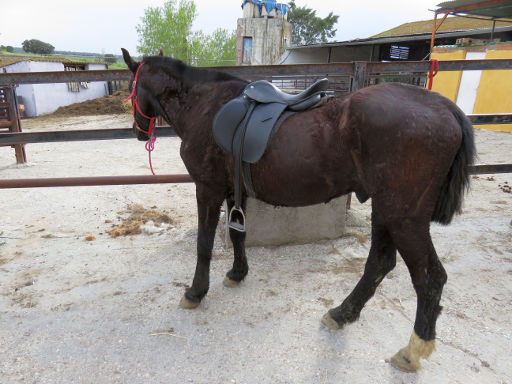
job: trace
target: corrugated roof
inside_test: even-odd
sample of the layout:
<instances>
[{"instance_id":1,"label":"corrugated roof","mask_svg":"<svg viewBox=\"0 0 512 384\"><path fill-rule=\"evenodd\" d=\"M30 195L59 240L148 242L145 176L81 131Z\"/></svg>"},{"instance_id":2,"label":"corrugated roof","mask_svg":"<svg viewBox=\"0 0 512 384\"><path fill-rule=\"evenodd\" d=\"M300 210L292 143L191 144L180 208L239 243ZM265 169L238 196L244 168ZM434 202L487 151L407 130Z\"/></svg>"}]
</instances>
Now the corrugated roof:
<instances>
[{"instance_id":1,"label":"corrugated roof","mask_svg":"<svg viewBox=\"0 0 512 384\"><path fill-rule=\"evenodd\" d=\"M500 19L507 18L512 18L512 1L508 0L496 1L491 3L487 0L454 0L444 2L436 5L441 8L436 9L437 12L442 11L447 11L462 7L471 6L471 9L457 11L459 13Z\"/></svg>"},{"instance_id":2,"label":"corrugated roof","mask_svg":"<svg viewBox=\"0 0 512 384\"><path fill-rule=\"evenodd\" d=\"M474 19L462 17L448 17L441 25L437 32L448 32L463 31L479 29L487 29L492 28L492 21L488 20ZM371 38L398 36L418 34L431 33L433 25L433 19L429 20L406 23L373 36ZM496 21L496 27L512 26L512 20L508 21L509 22Z\"/></svg>"}]
</instances>

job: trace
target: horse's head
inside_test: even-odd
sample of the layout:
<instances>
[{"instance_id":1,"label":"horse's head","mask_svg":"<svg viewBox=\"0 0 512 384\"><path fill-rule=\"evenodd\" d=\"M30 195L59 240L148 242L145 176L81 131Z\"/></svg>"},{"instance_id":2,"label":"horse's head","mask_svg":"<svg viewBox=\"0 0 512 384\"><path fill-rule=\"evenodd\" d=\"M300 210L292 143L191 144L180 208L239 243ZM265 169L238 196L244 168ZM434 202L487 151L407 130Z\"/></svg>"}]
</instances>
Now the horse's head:
<instances>
[{"instance_id":1,"label":"horse's head","mask_svg":"<svg viewBox=\"0 0 512 384\"><path fill-rule=\"evenodd\" d=\"M129 86L130 94L129 98L125 100L132 99L134 120L133 127L134 132L138 140L145 141L149 140L153 133L156 118L159 114L160 110L159 104L148 88L145 84L149 84L149 81L142 81L142 77L147 76L147 71L143 72L144 61L140 63L133 60L127 50L122 47L123 57L125 62L133 74L133 78Z\"/></svg>"}]
</instances>

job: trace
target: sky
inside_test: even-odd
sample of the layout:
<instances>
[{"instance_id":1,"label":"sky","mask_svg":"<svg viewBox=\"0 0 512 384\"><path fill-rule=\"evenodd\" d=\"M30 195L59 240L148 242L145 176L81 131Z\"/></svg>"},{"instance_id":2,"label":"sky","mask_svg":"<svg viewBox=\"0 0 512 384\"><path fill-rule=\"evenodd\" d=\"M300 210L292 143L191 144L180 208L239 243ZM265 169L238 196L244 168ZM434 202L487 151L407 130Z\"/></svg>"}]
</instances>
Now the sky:
<instances>
[{"instance_id":1,"label":"sky","mask_svg":"<svg viewBox=\"0 0 512 384\"><path fill-rule=\"evenodd\" d=\"M165 0L88 0L83 2L64 0L20 0L9 1L2 5L0 13L0 45L21 47L23 41L29 39L38 39L51 44L58 50L85 52L120 54L120 48L124 47L136 56L138 39L136 27L141 21L145 9L164 5ZM326 17L330 11L339 16L334 42L359 38L365 38L407 22L433 19L433 13L428 9L435 9L440 0L353 0L349 1L337 0L296 0L297 6L306 6L317 11L317 16ZM243 0L194 0L198 14L193 26L193 30L201 30L207 34L219 27L235 31L237 21L242 15L241 5Z\"/></svg>"}]
</instances>

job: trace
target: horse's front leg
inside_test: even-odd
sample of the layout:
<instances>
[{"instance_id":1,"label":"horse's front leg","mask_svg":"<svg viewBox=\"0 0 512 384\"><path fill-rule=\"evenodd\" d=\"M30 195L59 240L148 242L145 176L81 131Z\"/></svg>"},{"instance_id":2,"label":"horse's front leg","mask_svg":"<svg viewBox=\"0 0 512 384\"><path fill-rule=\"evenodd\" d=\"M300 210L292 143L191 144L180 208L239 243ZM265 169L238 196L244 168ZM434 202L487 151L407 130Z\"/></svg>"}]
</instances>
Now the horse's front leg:
<instances>
[{"instance_id":1,"label":"horse's front leg","mask_svg":"<svg viewBox=\"0 0 512 384\"><path fill-rule=\"evenodd\" d=\"M180 303L180 307L189 309L196 308L207 293L209 288L209 276L210 264L216 228L218 223L220 213L220 209L224 196L222 192L219 192L202 185L196 185L196 195L198 211L197 257L197 263L192 285L186 292Z\"/></svg>"},{"instance_id":2,"label":"horse's front leg","mask_svg":"<svg viewBox=\"0 0 512 384\"><path fill-rule=\"evenodd\" d=\"M236 287L244 279L248 272L248 265L245 250L245 244L246 232L241 232L229 227L229 235L233 245L234 257L232 270L228 271L224 280L224 285L227 287ZM230 212L235 203L233 198L231 197L227 199L227 212ZM243 210L245 211L246 204L246 200L244 197L241 205ZM235 216L239 214L234 211ZM235 217L235 221L239 218Z\"/></svg>"}]
</instances>

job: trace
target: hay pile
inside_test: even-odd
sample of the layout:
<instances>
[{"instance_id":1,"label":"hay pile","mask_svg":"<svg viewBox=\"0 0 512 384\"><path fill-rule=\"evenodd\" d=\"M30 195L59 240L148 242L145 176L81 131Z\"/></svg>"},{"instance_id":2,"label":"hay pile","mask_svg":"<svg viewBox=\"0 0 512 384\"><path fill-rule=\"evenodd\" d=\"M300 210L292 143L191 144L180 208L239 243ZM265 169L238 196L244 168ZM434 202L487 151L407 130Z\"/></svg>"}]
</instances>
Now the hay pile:
<instances>
[{"instance_id":1,"label":"hay pile","mask_svg":"<svg viewBox=\"0 0 512 384\"><path fill-rule=\"evenodd\" d=\"M173 223L173 219L166 213L156 211L156 206L146 210L143 206L136 204L132 204L127 207L126 211L118 211L119 217L122 221L119 225L112 225L111 229L107 231L113 238L120 236L134 235L142 233L141 227L145 224L151 221L155 227L161 227L163 223L169 226ZM110 223L110 220L106 220L105 223ZM129 215L123 218L122 215Z\"/></svg>"},{"instance_id":2,"label":"hay pile","mask_svg":"<svg viewBox=\"0 0 512 384\"><path fill-rule=\"evenodd\" d=\"M129 95L128 90L120 90L111 95L65 106L58 108L51 116L61 116L65 117L89 115L119 114L128 113L132 114L132 107L131 102L122 103Z\"/></svg>"}]
</instances>

